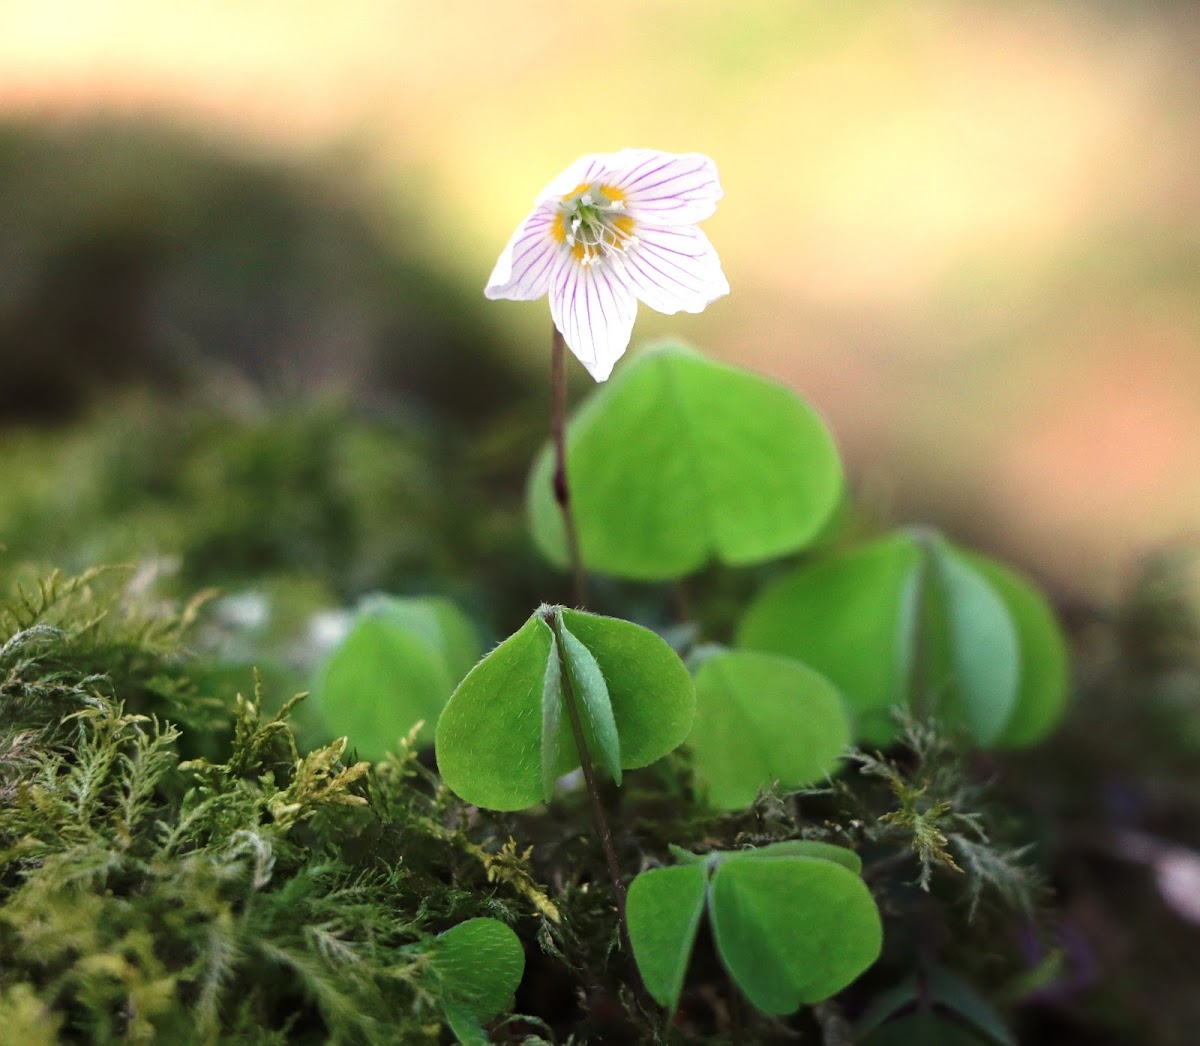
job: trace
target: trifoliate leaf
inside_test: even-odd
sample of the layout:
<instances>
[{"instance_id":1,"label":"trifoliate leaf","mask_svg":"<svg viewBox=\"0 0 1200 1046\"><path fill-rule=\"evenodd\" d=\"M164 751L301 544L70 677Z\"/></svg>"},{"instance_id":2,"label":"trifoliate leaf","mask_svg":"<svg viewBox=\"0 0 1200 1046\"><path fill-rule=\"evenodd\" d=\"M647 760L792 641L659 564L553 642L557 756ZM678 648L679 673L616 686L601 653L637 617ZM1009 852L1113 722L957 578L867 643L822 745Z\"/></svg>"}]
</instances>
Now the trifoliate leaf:
<instances>
[{"instance_id":1,"label":"trifoliate leaf","mask_svg":"<svg viewBox=\"0 0 1200 1046\"><path fill-rule=\"evenodd\" d=\"M758 563L797 551L811 543L840 501L843 475L834 442L817 414L790 389L755 374L713 361L680 346L668 345L643 353L592 394L569 422L567 458L574 514L584 563L594 571L646 581L688 575L714 559L733 565ZM535 542L552 563L567 564L561 517L551 489L553 457L547 446L534 464L528 487L528 508Z\"/></svg>"},{"instance_id":2,"label":"trifoliate leaf","mask_svg":"<svg viewBox=\"0 0 1200 1046\"><path fill-rule=\"evenodd\" d=\"M819 781L835 769L839 758L851 740L850 725L840 694L827 679L794 659L752 651L725 651L706 658L695 675L697 712L689 743L694 752L694 767L711 803L720 808L733 809L751 804L759 791L775 782L787 789Z\"/></svg>"},{"instance_id":3,"label":"trifoliate leaf","mask_svg":"<svg viewBox=\"0 0 1200 1046\"><path fill-rule=\"evenodd\" d=\"M436 738L438 769L445 783L465 801L493 809L510 810L531 806L543 800L544 764L551 767L551 781L572 768L567 749L570 728L560 729L556 742L543 752L543 698L547 676L547 659L555 655L553 633L537 613L517 632L499 645L472 669L456 690L438 720Z\"/></svg>"},{"instance_id":4,"label":"trifoliate leaf","mask_svg":"<svg viewBox=\"0 0 1200 1046\"><path fill-rule=\"evenodd\" d=\"M562 661L557 651L557 646L552 646L550 654L546 659L543 681L542 698L542 730L541 743L542 797L547 803L552 798L554 787L559 774L559 762L558 753L565 742L562 731L571 727L564 727L563 719L567 716L564 706L561 681Z\"/></svg>"},{"instance_id":5,"label":"trifoliate leaf","mask_svg":"<svg viewBox=\"0 0 1200 1046\"><path fill-rule=\"evenodd\" d=\"M1052 730L1062 716L1068 694L1069 666L1066 644L1060 627L1045 599L1021 576L997 562L978 555L967 555L966 559L991 585L1004 603L1016 628L1020 651L1020 680L1015 708L996 744L1003 747L1019 747L1037 743Z\"/></svg>"},{"instance_id":6,"label":"trifoliate leaf","mask_svg":"<svg viewBox=\"0 0 1200 1046\"><path fill-rule=\"evenodd\" d=\"M937 535L910 530L800 568L765 589L749 607L736 633L740 647L782 653L803 660L833 681L855 715L855 736L873 744L887 743L898 730L890 710L897 707L963 724L981 745L1017 745L1035 742L1057 722L1066 695L1067 661L1061 634L1045 601L1016 575L991 561L956 548Z\"/></svg>"},{"instance_id":7,"label":"trifoliate leaf","mask_svg":"<svg viewBox=\"0 0 1200 1046\"><path fill-rule=\"evenodd\" d=\"M997 1046L1018 1046L1016 1039L992 1004L968 981L950 969L937 963L931 963L925 972L924 985L931 1002L942 1005L951 1010Z\"/></svg>"},{"instance_id":8,"label":"trifoliate leaf","mask_svg":"<svg viewBox=\"0 0 1200 1046\"><path fill-rule=\"evenodd\" d=\"M677 1005L704 906L708 872L702 862L652 870L639 874L631 884L627 895L626 912L630 941L638 968L648 992L660 1004L672 1012Z\"/></svg>"},{"instance_id":9,"label":"trifoliate leaf","mask_svg":"<svg viewBox=\"0 0 1200 1046\"><path fill-rule=\"evenodd\" d=\"M739 647L782 654L805 663L829 679L838 688L853 713L855 737L873 743L887 743L897 731L890 709L906 704L915 626L912 610L913 587L922 554L908 535L901 533L799 568L764 589L748 608L739 625L736 639Z\"/></svg>"},{"instance_id":10,"label":"trifoliate leaf","mask_svg":"<svg viewBox=\"0 0 1200 1046\"><path fill-rule=\"evenodd\" d=\"M941 591L951 672L947 690L957 707L949 708L944 698L938 706L949 719L962 719L978 743L985 745L995 742L1004 731L1016 707L1020 670L1020 654L1016 629L1005 604L996 591L962 554L943 541L937 540L930 546ZM941 689L937 680L932 680L936 691Z\"/></svg>"},{"instance_id":11,"label":"trifoliate leaf","mask_svg":"<svg viewBox=\"0 0 1200 1046\"><path fill-rule=\"evenodd\" d=\"M557 607L543 607L513 636L503 642L468 674L447 704L437 727L438 765L445 783L466 801L495 809L521 809L544 800L551 782L580 765L568 714L559 703L565 698L564 680L569 672L592 762L619 777L620 770L648 765L682 743L692 724L695 700L690 675L673 650L655 633L626 621Z\"/></svg>"},{"instance_id":12,"label":"trifoliate leaf","mask_svg":"<svg viewBox=\"0 0 1200 1046\"><path fill-rule=\"evenodd\" d=\"M648 765L682 744L691 729L695 713L695 693L691 678L683 663L667 643L653 631L620 619L565 609L561 611L563 624L593 655L605 679L619 738L621 767L631 769Z\"/></svg>"},{"instance_id":13,"label":"trifoliate leaf","mask_svg":"<svg viewBox=\"0 0 1200 1046\"><path fill-rule=\"evenodd\" d=\"M459 924L435 938L429 954L430 974L434 988L441 999L448 1021L458 1038L465 1043L486 1042L479 1025L502 1013L508 1006L521 980L524 970L524 951L515 933L505 924L490 918L475 918Z\"/></svg>"},{"instance_id":14,"label":"trifoliate leaf","mask_svg":"<svg viewBox=\"0 0 1200 1046\"><path fill-rule=\"evenodd\" d=\"M883 1025L862 1039L863 1046L964 1046L989 1046L988 1040L969 1028L931 1009L920 1009Z\"/></svg>"},{"instance_id":15,"label":"trifoliate leaf","mask_svg":"<svg viewBox=\"0 0 1200 1046\"><path fill-rule=\"evenodd\" d=\"M427 743L433 739L435 723L454 686L478 655L478 642L470 622L448 600L374 597L365 600L350 631L318 672L314 688L322 719L330 732L345 736L362 757L376 761L392 750L416 722L425 721L417 739Z\"/></svg>"},{"instance_id":16,"label":"trifoliate leaf","mask_svg":"<svg viewBox=\"0 0 1200 1046\"><path fill-rule=\"evenodd\" d=\"M804 1004L822 1001L847 986L874 962L881 950L882 932L879 914L871 895L859 877L836 861L798 857L724 859L713 872L708 905L719 957L740 989L757 1008L768 1014L790 1014Z\"/></svg>"},{"instance_id":17,"label":"trifoliate leaf","mask_svg":"<svg viewBox=\"0 0 1200 1046\"><path fill-rule=\"evenodd\" d=\"M622 781L620 744L610 696L603 673L591 651L578 640L564 623L559 623L559 633L564 661L568 668L575 696L580 700L580 717L589 750L597 753L600 763L619 785Z\"/></svg>"},{"instance_id":18,"label":"trifoliate leaf","mask_svg":"<svg viewBox=\"0 0 1200 1046\"><path fill-rule=\"evenodd\" d=\"M857 875L861 874L862 862L858 854L847 848L815 840L787 840L747 850L725 852L720 854L720 860L746 858L805 857L833 861Z\"/></svg>"},{"instance_id":19,"label":"trifoliate leaf","mask_svg":"<svg viewBox=\"0 0 1200 1046\"><path fill-rule=\"evenodd\" d=\"M420 636L442 657L453 684L457 685L479 658L481 654L479 636L471 620L451 601L443 597L409 597L373 596L363 600L363 611L392 621L410 633Z\"/></svg>"}]
</instances>

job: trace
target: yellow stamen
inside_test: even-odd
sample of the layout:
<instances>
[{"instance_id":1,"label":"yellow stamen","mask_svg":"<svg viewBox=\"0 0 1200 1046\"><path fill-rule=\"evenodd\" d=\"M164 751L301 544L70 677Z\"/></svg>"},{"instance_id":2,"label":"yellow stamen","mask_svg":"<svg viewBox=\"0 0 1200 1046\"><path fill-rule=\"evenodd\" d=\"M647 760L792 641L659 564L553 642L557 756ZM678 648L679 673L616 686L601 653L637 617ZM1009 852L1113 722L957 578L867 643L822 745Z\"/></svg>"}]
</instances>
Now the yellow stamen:
<instances>
[{"instance_id":1,"label":"yellow stamen","mask_svg":"<svg viewBox=\"0 0 1200 1046\"><path fill-rule=\"evenodd\" d=\"M587 192L602 195L608 202L623 202L627 199L625 193L617 187L605 184L595 185L591 183L581 183L561 198L567 200Z\"/></svg>"},{"instance_id":2,"label":"yellow stamen","mask_svg":"<svg viewBox=\"0 0 1200 1046\"><path fill-rule=\"evenodd\" d=\"M612 252L624 252L636 239L634 233L636 221L623 213L625 194L615 186L595 183L582 183L562 198L551 226L551 234L557 242L568 246L575 261L584 266L599 264Z\"/></svg>"}]
</instances>

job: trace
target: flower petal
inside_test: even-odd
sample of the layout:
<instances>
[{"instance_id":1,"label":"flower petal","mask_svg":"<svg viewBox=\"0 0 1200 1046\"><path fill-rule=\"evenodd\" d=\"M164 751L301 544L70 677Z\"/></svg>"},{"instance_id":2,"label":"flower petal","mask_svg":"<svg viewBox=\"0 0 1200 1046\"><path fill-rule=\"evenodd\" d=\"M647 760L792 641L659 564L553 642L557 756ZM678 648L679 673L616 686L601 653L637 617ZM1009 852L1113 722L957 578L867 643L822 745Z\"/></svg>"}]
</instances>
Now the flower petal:
<instances>
[{"instance_id":1,"label":"flower petal","mask_svg":"<svg viewBox=\"0 0 1200 1046\"><path fill-rule=\"evenodd\" d=\"M606 380L616 362L626 350L631 336L637 304L634 294L622 277L622 271L609 264L579 265L569 252L563 258L552 281L549 296L552 318L568 346L597 382Z\"/></svg>"},{"instance_id":2,"label":"flower petal","mask_svg":"<svg viewBox=\"0 0 1200 1046\"><path fill-rule=\"evenodd\" d=\"M723 195L714 160L700 153L675 154L646 150L623 150L610 158L610 169L620 172L612 175L613 184L627 196L625 202L628 213L635 218L662 225L685 225L694 224L711 216Z\"/></svg>"},{"instance_id":3,"label":"flower petal","mask_svg":"<svg viewBox=\"0 0 1200 1046\"><path fill-rule=\"evenodd\" d=\"M488 299L534 300L546 294L555 269L556 258L565 249L552 233L555 214L552 208L539 207L519 226L502 252L483 292Z\"/></svg>"},{"instance_id":4,"label":"flower petal","mask_svg":"<svg viewBox=\"0 0 1200 1046\"><path fill-rule=\"evenodd\" d=\"M537 204L559 200L581 184L602 179L609 167L609 162L614 154L587 154L574 162L544 188L537 198Z\"/></svg>"},{"instance_id":5,"label":"flower petal","mask_svg":"<svg viewBox=\"0 0 1200 1046\"><path fill-rule=\"evenodd\" d=\"M681 311L697 313L717 298L729 293L729 286L714 247L702 231L694 227L672 228L638 225L637 242L622 256L623 274L638 298L651 308L668 315Z\"/></svg>"}]
</instances>

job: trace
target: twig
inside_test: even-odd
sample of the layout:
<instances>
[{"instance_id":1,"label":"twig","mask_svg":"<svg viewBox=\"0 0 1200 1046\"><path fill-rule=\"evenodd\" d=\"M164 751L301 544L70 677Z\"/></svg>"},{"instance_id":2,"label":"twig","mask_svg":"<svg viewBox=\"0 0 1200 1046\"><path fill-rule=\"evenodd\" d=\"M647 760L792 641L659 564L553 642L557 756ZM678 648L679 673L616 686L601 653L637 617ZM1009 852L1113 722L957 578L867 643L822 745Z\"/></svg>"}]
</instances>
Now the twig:
<instances>
[{"instance_id":1,"label":"twig","mask_svg":"<svg viewBox=\"0 0 1200 1046\"><path fill-rule=\"evenodd\" d=\"M832 999L814 1006L814 1014L821 1029L823 1046L854 1046L853 1030L838 1006Z\"/></svg>"}]
</instances>

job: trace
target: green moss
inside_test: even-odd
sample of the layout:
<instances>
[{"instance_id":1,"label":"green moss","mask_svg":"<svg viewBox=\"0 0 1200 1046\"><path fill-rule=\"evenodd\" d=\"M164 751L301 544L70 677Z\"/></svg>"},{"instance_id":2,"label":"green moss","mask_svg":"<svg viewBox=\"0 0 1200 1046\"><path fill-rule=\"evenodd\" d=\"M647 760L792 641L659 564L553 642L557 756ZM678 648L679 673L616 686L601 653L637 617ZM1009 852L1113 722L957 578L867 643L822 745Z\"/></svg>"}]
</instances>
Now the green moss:
<instances>
[{"instance_id":1,"label":"green moss","mask_svg":"<svg viewBox=\"0 0 1200 1046\"><path fill-rule=\"evenodd\" d=\"M272 717L261 714L262 694L220 710L191 691L180 641L191 612L139 613L115 571L66 580L56 578L0 607L0 971L0 1013L74 1041L435 1042L440 1024L436 984L423 977L425 951L434 934L465 918L484 914L537 925L558 915L530 878L525 857L482 833L473 838L450 827L463 813L408 750L375 770L345 759L345 739L301 753L286 719L294 701ZM224 757L181 759L180 748L190 733ZM183 728L161 715L190 703L193 725Z\"/></svg>"}]
</instances>

